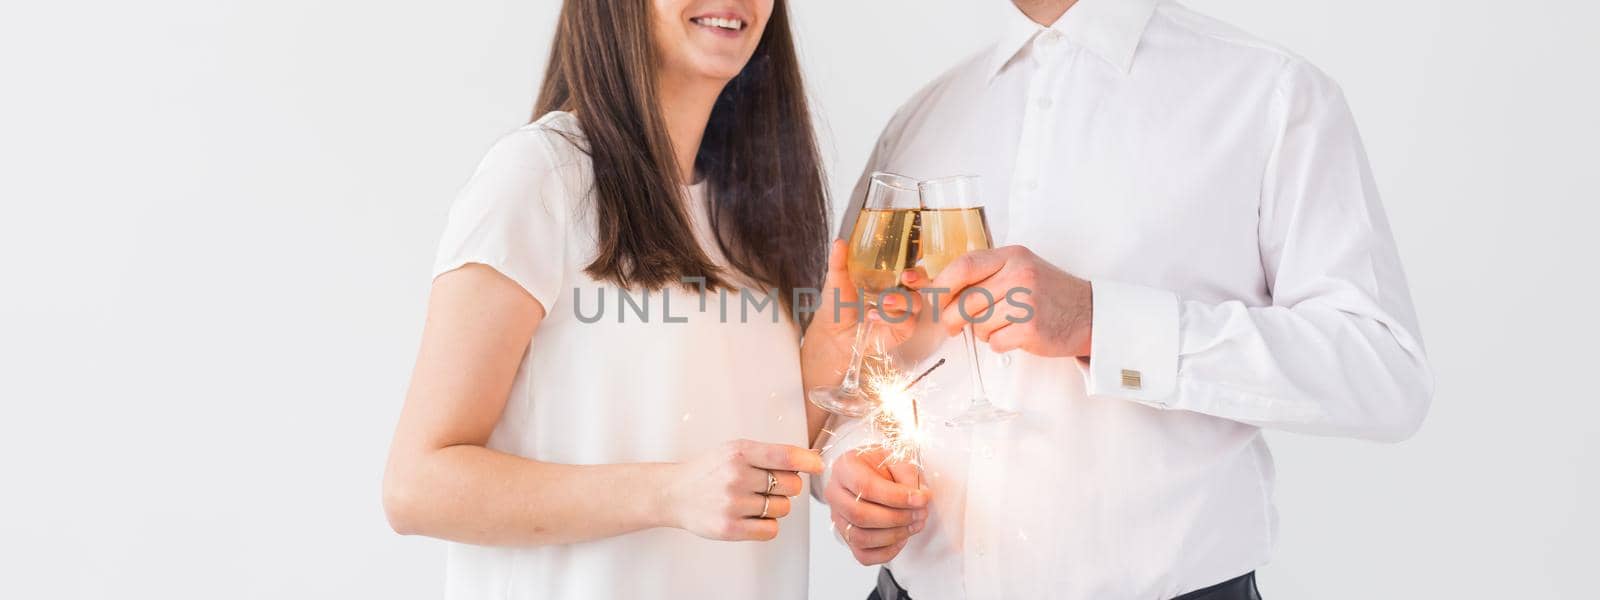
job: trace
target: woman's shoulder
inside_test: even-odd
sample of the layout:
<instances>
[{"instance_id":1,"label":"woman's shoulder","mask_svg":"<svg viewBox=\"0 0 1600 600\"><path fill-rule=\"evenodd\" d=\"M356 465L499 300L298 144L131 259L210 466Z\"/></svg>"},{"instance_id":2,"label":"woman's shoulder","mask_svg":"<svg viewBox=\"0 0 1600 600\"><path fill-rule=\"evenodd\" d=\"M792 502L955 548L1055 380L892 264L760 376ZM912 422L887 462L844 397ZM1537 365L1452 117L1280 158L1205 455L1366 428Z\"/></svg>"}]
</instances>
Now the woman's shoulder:
<instances>
[{"instance_id":1,"label":"woman's shoulder","mask_svg":"<svg viewBox=\"0 0 1600 600\"><path fill-rule=\"evenodd\" d=\"M520 171L554 175L586 164L587 154L582 150L584 143L582 133L577 121L570 113L554 111L503 135L487 152L483 162L486 167L512 168Z\"/></svg>"},{"instance_id":2,"label":"woman's shoulder","mask_svg":"<svg viewBox=\"0 0 1600 600\"><path fill-rule=\"evenodd\" d=\"M583 135L580 123L576 116L570 112L558 110L547 112L523 127L526 131L535 129L546 133L569 138L576 142L581 142Z\"/></svg>"}]
</instances>

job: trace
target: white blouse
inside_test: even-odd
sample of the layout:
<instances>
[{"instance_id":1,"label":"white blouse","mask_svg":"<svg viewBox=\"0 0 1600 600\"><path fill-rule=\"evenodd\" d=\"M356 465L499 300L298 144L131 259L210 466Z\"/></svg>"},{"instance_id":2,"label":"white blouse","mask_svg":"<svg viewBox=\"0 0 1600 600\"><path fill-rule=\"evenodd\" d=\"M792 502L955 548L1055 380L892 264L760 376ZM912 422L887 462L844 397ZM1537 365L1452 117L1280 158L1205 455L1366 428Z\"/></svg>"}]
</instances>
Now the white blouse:
<instances>
[{"instance_id":1,"label":"white blouse","mask_svg":"<svg viewBox=\"0 0 1600 600\"><path fill-rule=\"evenodd\" d=\"M774 321L779 304L741 306L740 294L721 295L674 288L654 291L632 290L625 302L618 287L592 279L583 270L596 254L591 162L569 136L582 136L576 117L556 111L506 136L493 147L452 206L437 257L435 276L474 262L490 266L524 287L547 310L519 367L502 416L487 445L496 450L545 462L576 464L682 461L736 438L804 446L807 442L796 329L781 317ZM448 552L447 597L452 599L533 598L544 600L614 598L806 598L808 503L800 499L782 522L780 536L765 543L710 541L682 530L659 528L584 543L522 548L451 544ZM689 187L699 239L712 260L726 264L711 236L703 188ZM620 496L593 498L594 503L638 501Z\"/></svg>"}]
</instances>

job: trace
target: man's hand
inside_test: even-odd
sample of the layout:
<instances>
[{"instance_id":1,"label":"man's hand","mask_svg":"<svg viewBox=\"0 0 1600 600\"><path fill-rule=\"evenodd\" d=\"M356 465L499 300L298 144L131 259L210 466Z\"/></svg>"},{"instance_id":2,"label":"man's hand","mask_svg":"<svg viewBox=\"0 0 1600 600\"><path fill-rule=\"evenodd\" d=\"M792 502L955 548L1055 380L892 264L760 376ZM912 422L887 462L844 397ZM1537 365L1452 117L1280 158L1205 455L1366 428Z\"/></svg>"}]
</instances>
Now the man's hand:
<instances>
[{"instance_id":1,"label":"man's hand","mask_svg":"<svg viewBox=\"0 0 1600 600\"><path fill-rule=\"evenodd\" d=\"M907 272L902 279L907 286L936 293L935 312L937 322L948 335L955 335L971 320L977 340L988 343L996 353L1020 349L1035 355L1049 357L1073 357L1089 355L1093 309L1091 284L1048 263L1023 246L1008 246L1000 248L970 252L953 262L930 281L914 272Z\"/></svg>"},{"instance_id":2,"label":"man's hand","mask_svg":"<svg viewBox=\"0 0 1600 600\"><path fill-rule=\"evenodd\" d=\"M886 455L881 449L867 452L849 451L835 461L823 495L831 510L833 526L849 547L857 561L867 566L885 563L892 559L903 549L910 537L924 528L927 519L929 499L928 490L912 487L918 476L914 465L902 464L883 465Z\"/></svg>"}]
</instances>

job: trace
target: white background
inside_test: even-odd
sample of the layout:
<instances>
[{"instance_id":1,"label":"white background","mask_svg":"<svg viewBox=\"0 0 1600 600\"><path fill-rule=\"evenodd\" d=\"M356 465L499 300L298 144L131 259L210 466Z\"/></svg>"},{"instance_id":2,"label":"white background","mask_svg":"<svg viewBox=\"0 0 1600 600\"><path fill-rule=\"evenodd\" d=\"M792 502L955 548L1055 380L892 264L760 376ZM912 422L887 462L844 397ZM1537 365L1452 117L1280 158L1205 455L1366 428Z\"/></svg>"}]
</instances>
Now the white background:
<instances>
[{"instance_id":1,"label":"white background","mask_svg":"<svg viewBox=\"0 0 1600 600\"><path fill-rule=\"evenodd\" d=\"M0 4L0 580L3 598L439 598L442 590L442 544L389 533L379 508L379 475L420 330L430 259L448 202L492 140L527 120L553 27L556 1L81 0ZM1280 473L1281 538L1275 560L1260 573L1268 598L1593 598L1600 497L1600 396L1595 384L1596 189L1600 189L1597 7L1577 1L1391 0L1193 0L1192 6L1295 49L1342 81L1364 132L1413 286L1439 386L1431 417L1417 438L1395 446L1274 434ZM985 42L1003 0L796 0L794 10L837 194L847 190L886 117L914 88ZM863 597L872 572L853 565L819 520L813 524L813 598Z\"/></svg>"}]
</instances>

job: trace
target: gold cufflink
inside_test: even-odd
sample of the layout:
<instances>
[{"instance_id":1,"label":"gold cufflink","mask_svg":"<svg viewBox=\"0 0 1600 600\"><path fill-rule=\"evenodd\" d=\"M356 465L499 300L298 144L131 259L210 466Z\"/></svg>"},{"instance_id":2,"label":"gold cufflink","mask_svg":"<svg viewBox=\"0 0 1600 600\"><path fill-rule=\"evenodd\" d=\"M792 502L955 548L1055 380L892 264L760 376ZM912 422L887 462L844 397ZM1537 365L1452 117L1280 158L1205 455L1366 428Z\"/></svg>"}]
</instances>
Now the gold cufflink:
<instances>
[{"instance_id":1,"label":"gold cufflink","mask_svg":"<svg viewBox=\"0 0 1600 600\"><path fill-rule=\"evenodd\" d=\"M1126 389L1138 390L1142 389L1141 378L1142 380L1141 372L1136 370L1123 369L1121 372L1121 386Z\"/></svg>"}]
</instances>

